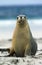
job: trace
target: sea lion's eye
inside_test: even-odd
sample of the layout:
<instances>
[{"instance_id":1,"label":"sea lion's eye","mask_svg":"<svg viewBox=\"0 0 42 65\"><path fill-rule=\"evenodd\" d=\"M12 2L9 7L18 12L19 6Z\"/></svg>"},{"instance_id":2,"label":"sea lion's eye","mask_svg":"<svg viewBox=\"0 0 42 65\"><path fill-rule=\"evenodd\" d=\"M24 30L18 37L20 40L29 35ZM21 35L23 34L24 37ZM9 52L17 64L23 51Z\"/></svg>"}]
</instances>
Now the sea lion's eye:
<instances>
[{"instance_id":1,"label":"sea lion's eye","mask_svg":"<svg viewBox=\"0 0 42 65\"><path fill-rule=\"evenodd\" d=\"M23 17L26 19L26 16Z\"/></svg>"},{"instance_id":2,"label":"sea lion's eye","mask_svg":"<svg viewBox=\"0 0 42 65\"><path fill-rule=\"evenodd\" d=\"M18 15L17 18L18 20Z\"/></svg>"},{"instance_id":3,"label":"sea lion's eye","mask_svg":"<svg viewBox=\"0 0 42 65\"><path fill-rule=\"evenodd\" d=\"M22 19L22 16L19 18Z\"/></svg>"}]
</instances>

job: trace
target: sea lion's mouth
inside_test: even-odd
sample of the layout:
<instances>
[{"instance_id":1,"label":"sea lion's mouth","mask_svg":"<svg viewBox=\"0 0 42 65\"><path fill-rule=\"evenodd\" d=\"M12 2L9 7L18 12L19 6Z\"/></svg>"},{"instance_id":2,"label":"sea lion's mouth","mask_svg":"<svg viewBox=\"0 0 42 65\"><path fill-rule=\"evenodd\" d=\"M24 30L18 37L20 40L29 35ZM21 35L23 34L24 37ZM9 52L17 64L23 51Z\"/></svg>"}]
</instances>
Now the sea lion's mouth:
<instances>
[{"instance_id":1,"label":"sea lion's mouth","mask_svg":"<svg viewBox=\"0 0 42 65\"><path fill-rule=\"evenodd\" d=\"M24 21L20 20L22 21L19 21L19 24L24 24Z\"/></svg>"}]
</instances>

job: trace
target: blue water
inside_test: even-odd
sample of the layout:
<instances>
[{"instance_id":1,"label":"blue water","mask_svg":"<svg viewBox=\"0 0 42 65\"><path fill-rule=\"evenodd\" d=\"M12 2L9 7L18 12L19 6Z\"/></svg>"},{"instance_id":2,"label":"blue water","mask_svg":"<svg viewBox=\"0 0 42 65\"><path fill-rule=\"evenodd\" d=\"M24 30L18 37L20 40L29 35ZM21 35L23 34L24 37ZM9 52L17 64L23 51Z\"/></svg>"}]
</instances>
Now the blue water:
<instances>
[{"instance_id":1,"label":"blue water","mask_svg":"<svg viewBox=\"0 0 42 65\"><path fill-rule=\"evenodd\" d=\"M35 19L33 18L42 18L42 5L28 5L26 6L0 6L0 19L13 19L17 17L18 15L23 14L27 16L27 18L31 19L31 18Z\"/></svg>"}]
</instances>

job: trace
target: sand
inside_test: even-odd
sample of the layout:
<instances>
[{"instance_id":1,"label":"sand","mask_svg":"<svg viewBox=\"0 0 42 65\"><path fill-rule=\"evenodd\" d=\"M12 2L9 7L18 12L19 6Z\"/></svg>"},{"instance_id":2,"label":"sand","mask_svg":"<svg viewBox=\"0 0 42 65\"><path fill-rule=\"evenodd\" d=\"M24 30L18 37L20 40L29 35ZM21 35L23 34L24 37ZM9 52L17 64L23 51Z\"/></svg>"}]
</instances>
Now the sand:
<instances>
[{"instance_id":1,"label":"sand","mask_svg":"<svg viewBox=\"0 0 42 65\"><path fill-rule=\"evenodd\" d=\"M19 58L21 57L0 57L0 65L42 65L42 40L36 40L38 46L38 50L35 56L33 57L29 56L23 57ZM0 48L4 48L5 47L6 48L7 46L7 48L11 46L11 41L7 40L2 40L4 41L0 41ZM0 51L0 56L4 56L8 54L7 52L3 52L2 54ZM4 44L4 45L3 46L3 44Z\"/></svg>"}]
</instances>

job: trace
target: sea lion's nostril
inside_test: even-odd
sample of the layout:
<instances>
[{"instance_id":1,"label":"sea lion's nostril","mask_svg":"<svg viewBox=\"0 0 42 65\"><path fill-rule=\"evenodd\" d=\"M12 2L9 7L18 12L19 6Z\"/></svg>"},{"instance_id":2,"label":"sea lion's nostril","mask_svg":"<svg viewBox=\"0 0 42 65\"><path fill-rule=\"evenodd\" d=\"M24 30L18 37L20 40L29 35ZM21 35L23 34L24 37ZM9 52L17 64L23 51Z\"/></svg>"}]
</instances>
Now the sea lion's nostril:
<instances>
[{"instance_id":1,"label":"sea lion's nostril","mask_svg":"<svg viewBox=\"0 0 42 65\"><path fill-rule=\"evenodd\" d=\"M20 21L19 22L20 24Z\"/></svg>"}]
</instances>

